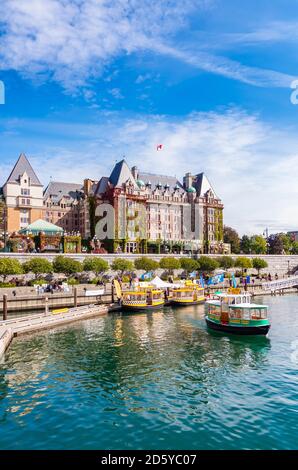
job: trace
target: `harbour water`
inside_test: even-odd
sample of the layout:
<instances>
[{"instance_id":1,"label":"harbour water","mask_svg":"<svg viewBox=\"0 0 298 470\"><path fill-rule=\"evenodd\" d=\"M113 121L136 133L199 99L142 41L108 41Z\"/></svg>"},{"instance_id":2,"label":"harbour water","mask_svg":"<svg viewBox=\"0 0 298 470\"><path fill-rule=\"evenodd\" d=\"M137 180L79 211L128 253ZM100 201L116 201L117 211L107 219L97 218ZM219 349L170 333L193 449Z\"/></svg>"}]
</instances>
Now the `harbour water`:
<instances>
[{"instance_id":1,"label":"harbour water","mask_svg":"<svg viewBox=\"0 0 298 470\"><path fill-rule=\"evenodd\" d=\"M191 307L136 314L115 314L82 322L63 328L14 340L0 365L0 449L296 449L298 430L298 295L267 297L257 300L269 305L272 327L268 337L239 337L209 332L204 322L204 306Z\"/></svg>"}]
</instances>

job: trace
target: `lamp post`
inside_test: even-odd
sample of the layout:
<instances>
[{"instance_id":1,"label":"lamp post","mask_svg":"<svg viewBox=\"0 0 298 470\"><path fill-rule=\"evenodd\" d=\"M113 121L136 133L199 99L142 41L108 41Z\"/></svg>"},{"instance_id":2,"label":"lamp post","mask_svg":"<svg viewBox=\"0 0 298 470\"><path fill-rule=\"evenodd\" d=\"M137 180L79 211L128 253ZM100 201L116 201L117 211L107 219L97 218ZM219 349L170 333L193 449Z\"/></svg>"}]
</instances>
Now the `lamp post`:
<instances>
[{"instance_id":1,"label":"lamp post","mask_svg":"<svg viewBox=\"0 0 298 470\"><path fill-rule=\"evenodd\" d=\"M7 242L9 233L6 231L5 231L2 233L4 245L4 249L3 249L5 253L7 250Z\"/></svg>"}]
</instances>

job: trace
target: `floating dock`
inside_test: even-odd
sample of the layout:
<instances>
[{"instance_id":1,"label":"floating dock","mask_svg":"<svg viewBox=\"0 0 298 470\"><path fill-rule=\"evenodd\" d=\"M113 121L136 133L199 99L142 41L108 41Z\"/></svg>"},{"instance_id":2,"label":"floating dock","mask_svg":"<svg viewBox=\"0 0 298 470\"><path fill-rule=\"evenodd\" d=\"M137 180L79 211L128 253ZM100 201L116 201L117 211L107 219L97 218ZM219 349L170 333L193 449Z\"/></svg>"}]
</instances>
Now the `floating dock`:
<instances>
[{"instance_id":1,"label":"floating dock","mask_svg":"<svg viewBox=\"0 0 298 470\"><path fill-rule=\"evenodd\" d=\"M64 325L78 321L105 315L108 313L109 309L108 305L90 305L81 307L68 309L58 310L49 313L33 314L0 322L0 357L6 350L11 342L12 338L20 335L32 333Z\"/></svg>"}]
</instances>

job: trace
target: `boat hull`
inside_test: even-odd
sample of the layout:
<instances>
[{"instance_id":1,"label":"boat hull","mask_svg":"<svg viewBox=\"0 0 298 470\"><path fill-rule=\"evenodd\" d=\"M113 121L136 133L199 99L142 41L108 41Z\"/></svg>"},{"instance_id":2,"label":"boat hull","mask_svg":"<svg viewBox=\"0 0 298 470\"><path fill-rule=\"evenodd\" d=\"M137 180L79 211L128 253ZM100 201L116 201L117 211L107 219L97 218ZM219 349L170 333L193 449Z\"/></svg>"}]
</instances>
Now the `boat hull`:
<instances>
[{"instance_id":1,"label":"boat hull","mask_svg":"<svg viewBox=\"0 0 298 470\"><path fill-rule=\"evenodd\" d=\"M270 328L270 324L266 325L256 326L233 326L215 322L211 320L207 317L205 317L206 322L208 327L213 330L231 334L240 335L267 335Z\"/></svg>"},{"instance_id":2,"label":"boat hull","mask_svg":"<svg viewBox=\"0 0 298 470\"><path fill-rule=\"evenodd\" d=\"M182 307L184 306L188 306L197 305L205 303L205 299L202 299L200 300L188 302L182 301L171 300L169 305Z\"/></svg>"},{"instance_id":3,"label":"boat hull","mask_svg":"<svg viewBox=\"0 0 298 470\"><path fill-rule=\"evenodd\" d=\"M121 305L121 310L133 312L131 311L143 311L154 310L158 309L163 308L165 304L164 303L160 303L162 304L154 305L139 306L133 305L135 306L127 305Z\"/></svg>"}]
</instances>

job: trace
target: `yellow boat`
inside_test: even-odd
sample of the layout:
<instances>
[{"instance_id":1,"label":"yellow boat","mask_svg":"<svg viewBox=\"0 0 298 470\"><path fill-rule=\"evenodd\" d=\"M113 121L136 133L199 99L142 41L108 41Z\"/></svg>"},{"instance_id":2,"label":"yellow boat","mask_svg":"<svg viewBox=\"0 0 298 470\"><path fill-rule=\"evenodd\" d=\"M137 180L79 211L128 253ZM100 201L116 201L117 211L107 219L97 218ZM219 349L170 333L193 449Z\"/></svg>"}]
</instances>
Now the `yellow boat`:
<instances>
[{"instance_id":1,"label":"yellow boat","mask_svg":"<svg viewBox=\"0 0 298 470\"><path fill-rule=\"evenodd\" d=\"M196 305L205 302L204 289L196 284L190 281L186 281L184 286L178 287L171 289L170 298L170 303L173 305L185 306L190 305Z\"/></svg>"},{"instance_id":2,"label":"yellow boat","mask_svg":"<svg viewBox=\"0 0 298 470\"><path fill-rule=\"evenodd\" d=\"M156 309L164 306L165 301L164 296L164 292L159 289L150 288L134 291L127 291L122 293L121 305L122 309L131 311L136 310L145 310Z\"/></svg>"}]
</instances>

